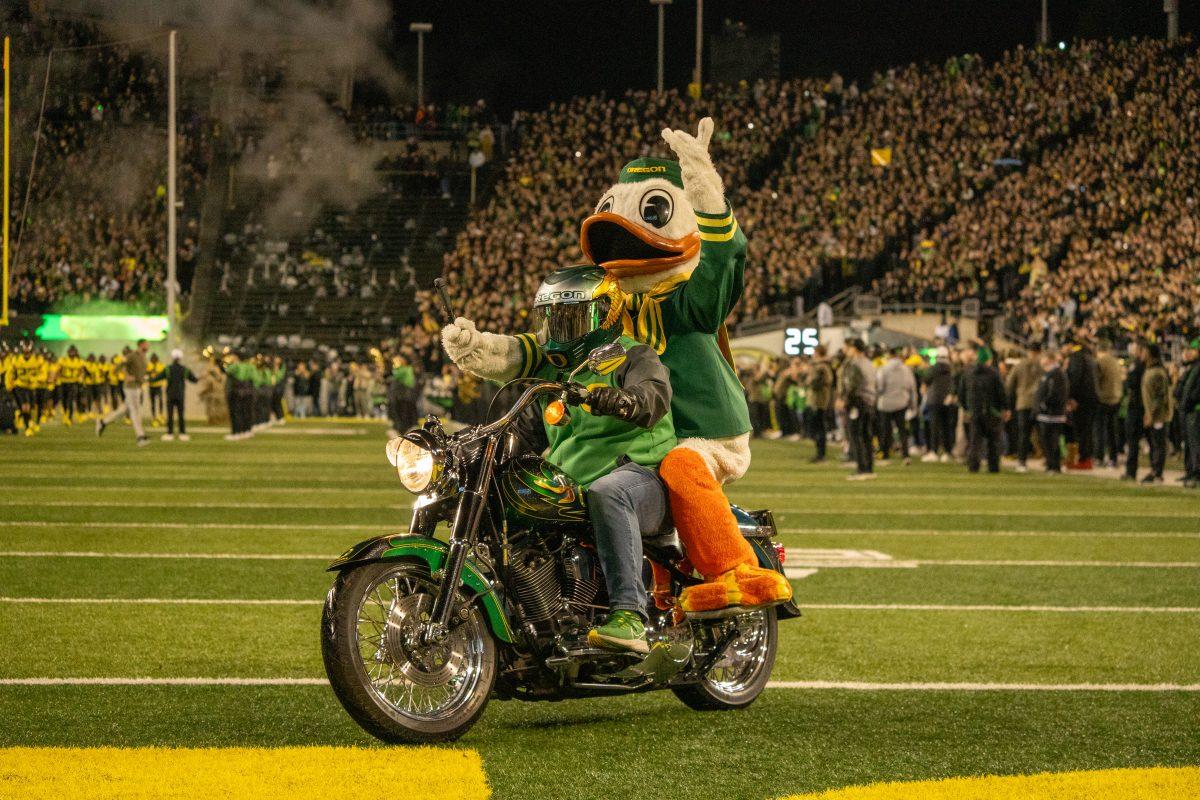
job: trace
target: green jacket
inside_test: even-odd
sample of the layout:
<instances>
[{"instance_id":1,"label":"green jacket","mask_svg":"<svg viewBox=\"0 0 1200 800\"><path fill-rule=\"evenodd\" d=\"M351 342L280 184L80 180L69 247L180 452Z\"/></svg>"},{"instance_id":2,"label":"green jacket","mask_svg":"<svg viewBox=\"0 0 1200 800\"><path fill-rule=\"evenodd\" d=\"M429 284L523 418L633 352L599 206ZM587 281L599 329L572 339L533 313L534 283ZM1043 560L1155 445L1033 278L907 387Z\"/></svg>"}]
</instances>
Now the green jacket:
<instances>
[{"instance_id":1,"label":"green jacket","mask_svg":"<svg viewBox=\"0 0 1200 800\"><path fill-rule=\"evenodd\" d=\"M728 207L724 216L696 213L701 241L699 262L689 279L667 280L664 286L629 298L629 310L636 339L654 348L669 369L673 393L672 409L678 437L725 438L744 434L751 429L745 394L736 374L719 347L718 333L743 292L747 241Z\"/></svg>"},{"instance_id":2,"label":"green jacket","mask_svg":"<svg viewBox=\"0 0 1200 800\"><path fill-rule=\"evenodd\" d=\"M415 379L413 367L407 365L404 365L393 368L392 375L394 381L400 385L405 387L412 388L415 384Z\"/></svg>"},{"instance_id":3,"label":"green jacket","mask_svg":"<svg viewBox=\"0 0 1200 800\"><path fill-rule=\"evenodd\" d=\"M549 444L547 460L558 466L585 488L599 478L611 472L626 459L646 467L655 467L677 443L672 416L671 389L669 374L654 351L623 335L619 340L627 349L626 356L602 375L584 369L573 380L587 387L616 386L637 395L642 412L637 425L611 416L594 416L587 405L569 408L570 420L561 426L544 425ZM543 360L531 374L542 379L558 380L561 371ZM552 398L548 397L541 402L542 411Z\"/></svg>"}]
</instances>

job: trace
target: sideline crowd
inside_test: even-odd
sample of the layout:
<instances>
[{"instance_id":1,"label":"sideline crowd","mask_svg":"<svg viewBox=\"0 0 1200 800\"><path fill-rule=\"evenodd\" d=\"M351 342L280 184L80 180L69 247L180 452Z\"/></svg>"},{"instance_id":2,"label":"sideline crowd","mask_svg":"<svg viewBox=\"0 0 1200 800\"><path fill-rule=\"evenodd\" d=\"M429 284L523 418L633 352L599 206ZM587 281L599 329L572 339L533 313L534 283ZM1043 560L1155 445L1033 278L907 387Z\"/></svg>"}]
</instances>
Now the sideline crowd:
<instances>
[{"instance_id":1,"label":"sideline crowd","mask_svg":"<svg viewBox=\"0 0 1200 800\"><path fill-rule=\"evenodd\" d=\"M1047 472L1090 471L1097 467L1122 468L1122 480L1138 480L1140 463L1148 466L1141 483L1162 483L1168 453L1183 456L1185 486L1200 487L1200 338L1186 346L1181 364L1167 364L1157 343L1139 342L1123 358L1108 342L1082 338L1057 350L1035 344L1025 352L1000 357L979 341L951 348L943 344L928 349L867 347L861 340L851 340L833 357L820 345L811 356L757 360L741 369L755 435L770 439L812 439L816 449L815 462L828 458L828 441L839 442L842 460L856 469L850 479L871 480L876 465L895 461L963 462L971 472L1000 470L1002 455L1014 457L1016 472L1027 471L1029 458L1042 457Z\"/></svg>"}]
</instances>

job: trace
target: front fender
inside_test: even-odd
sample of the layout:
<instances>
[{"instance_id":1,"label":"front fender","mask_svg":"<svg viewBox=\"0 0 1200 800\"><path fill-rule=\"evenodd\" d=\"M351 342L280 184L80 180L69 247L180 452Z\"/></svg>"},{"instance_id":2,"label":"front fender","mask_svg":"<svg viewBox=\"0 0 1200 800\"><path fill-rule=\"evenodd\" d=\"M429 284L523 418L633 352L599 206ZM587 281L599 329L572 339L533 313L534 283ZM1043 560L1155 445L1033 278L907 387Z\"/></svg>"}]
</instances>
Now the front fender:
<instances>
[{"instance_id":1,"label":"front fender","mask_svg":"<svg viewBox=\"0 0 1200 800\"><path fill-rule=\"evenodd\" d=\"M415 534L400 534L379 536L356 544L330 564L328 571L340 571L370 563L404 560L418 558L426 563L432 575L444 565L448 551L448 544L439 540ZM497 639L511 644L514 638L511 627L499 598L491 584L479 569L473 559L467 558L462 575L462 585L471 591L484 609L490 629Z\"/></svg>"}]
</instances>

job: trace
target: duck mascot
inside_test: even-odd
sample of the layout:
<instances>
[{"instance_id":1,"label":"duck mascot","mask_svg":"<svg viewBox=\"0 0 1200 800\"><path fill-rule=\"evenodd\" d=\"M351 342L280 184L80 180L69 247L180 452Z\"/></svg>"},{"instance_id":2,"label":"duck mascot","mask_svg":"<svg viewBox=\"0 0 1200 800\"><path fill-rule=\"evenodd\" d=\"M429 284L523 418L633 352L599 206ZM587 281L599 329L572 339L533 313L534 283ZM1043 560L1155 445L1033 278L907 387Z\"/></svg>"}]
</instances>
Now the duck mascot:
<instances>
[{"instance_id":1,"label":"duck mascot","mask_svg":"<svg viewBox=\"0 0 1200 800\"><path fill-rule=\"evenodd\" d=\"M679 161L642 157L627 164L582 225L580 245L587 260L604 268L623 296L626 333L654 348L670 371L673 394L672 411L679 443L660 464L660 474L669 491L672 516L691 565L705 580L684 588L678 599L678 609L689 614L732 607L755 608L786 601L793 595L789 582L773 570L760 568L752 549L740 534L721 486L744 475L751 461L749 415L743 390L733 368L724 321L739 299L743 286L746 240L737 224L707 149L714 128L711 118L703 118L695 135L669 128L661 133ZM505 381L533 373L543 362L536 334L503 335L478 331L472 321L460 317L442 330L446 353L462 368L488 379ZM669 576L656 566L654 596L661 606L670 601Z\"/></svg>"}]
</instances>

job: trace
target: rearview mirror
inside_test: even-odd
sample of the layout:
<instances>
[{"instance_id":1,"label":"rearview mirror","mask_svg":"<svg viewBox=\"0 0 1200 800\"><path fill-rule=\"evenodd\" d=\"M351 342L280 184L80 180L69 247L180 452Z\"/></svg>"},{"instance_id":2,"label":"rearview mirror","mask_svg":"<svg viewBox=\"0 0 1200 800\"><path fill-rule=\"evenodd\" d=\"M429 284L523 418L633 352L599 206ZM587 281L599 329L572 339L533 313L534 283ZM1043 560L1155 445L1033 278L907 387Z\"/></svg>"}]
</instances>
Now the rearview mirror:
<instances>
[{"instance_id":1,"label":"rearview mirror","mask_svg":"<svg viewBox=\"0 0 1200 800\"><path fill-rule=\"evenodd\" d=\"M587 365L590 370L594 372L598 372L600 366L608 362L621 358L625 355L626 351L623 345L618 342L612 342L596 348L590 352L587 358Z\"/></svg>"}]
</instances>

